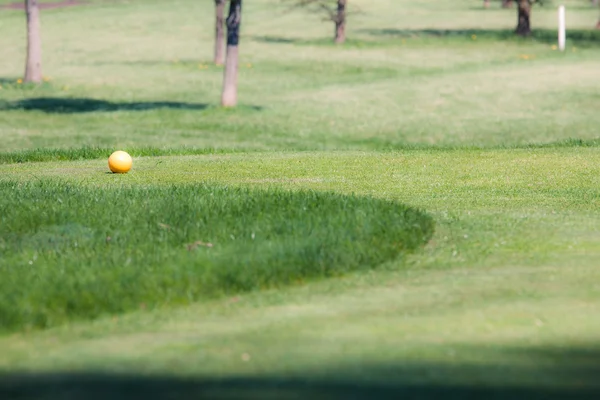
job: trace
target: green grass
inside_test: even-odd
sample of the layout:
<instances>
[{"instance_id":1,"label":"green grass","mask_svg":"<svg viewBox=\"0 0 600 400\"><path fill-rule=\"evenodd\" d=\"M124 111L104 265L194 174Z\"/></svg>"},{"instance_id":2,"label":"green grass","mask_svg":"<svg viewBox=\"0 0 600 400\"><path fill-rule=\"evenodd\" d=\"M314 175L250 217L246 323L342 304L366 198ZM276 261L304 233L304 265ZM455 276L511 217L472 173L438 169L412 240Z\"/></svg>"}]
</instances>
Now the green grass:
<instances>
[{"instance_id":1,"label":"green grass","mask_svg":"<svg viewBox=\"0 0 600 400\"><path fill-rule=\"evenodd\" d=\"M5 370L41 372L64 371L68 382L70 373L89 373L80 390L89 390L99 378L105 391L118 393L122 379L142 393L150 384L144 379L165 380L165 389L188 394L208 386L224 397L226 393L249 396L255 390L264 396L329 388L341 397L354 387L367 391L390 390L390 397L400 389L430 397L439 392L460 397L473 391L484 396L492 388L510 398L583 396L595 388L598 318L598 215L600 179L600 153L596 147L541 149L467 150L416 150L397 152L274 153L135 158L132 173L122 176L106 174L105 160L1 165L0 172L6 181L38 179L63 182L67 187L98 185L102 188L186 186L198 181L219 182L232 188L242 186L328 191L379 198L427 209L436 221L436 232L424 250L385 264L385 268L293 287L242 294L190 306L129 313L117 318L104 317L92 323L79 323L35 333L19 333L0 338ZM50 379L43 389L72 387ZM190 377L189 387L172 375ZM297 389L295 382L310 383Z\"/></svg>"},{"instance_id":2,"label":"green grass","mask_svg":"<svg viewBox=\"0 0 600 400\"><path fill-rule=\"evenodd\" d=\"M23 70L24 34L22 12L0 10L0 156L2 273L11 273L0 277L0 304L9 304L8 295L31 295L39 316L0 337L0 396L60 399L89 397L334 398L598 398L599 311L600 165L598 96L599 42L596 10L585 0L567 1L567 52L554 51L557 3L533 8L533 37L515 39L516 10L483 9L481 1L352 0L363 12L350 16L347 46L331 45L332 26L313 13L284 13L285 6L266 0L249 1L244 10L238 109L218 107L223 69L211 65L213 3L184 0L108 2L97 0L86 6L43 11L45 83L39 86L17 84ZM377 221L389 232L407 232L394 218L403 210L421 210L434 220L435 232L425 246L409 254L391 245L387 235L373 245L371 233L344 228ZM95 310L65 313L65 307L52 307L45 299L67 299L83 287L88 294L122 293L93 303ZM206 293L192 280L206 275L217 280L244 260L257 261L257 267ZM126 175L107 174L106 158L115 149L125 149L134 156L134 169ZM206 232L227 227L245 232L243 243L218 230L219 246L188 251L184 245L205 239ZM296 229L290 235L246 250L257 224L272 234L281 226ZM214 222L204 230L197 223L207 187L224 195L205 216ZM296 205L313 200L330 204L306 220ZM330 279L307 260L332 256ZM210 276L190 260L224 266ZM29 299L22 298L0 316L17 315ZM71 269L69 285L53 283L61 269ZM131 258L130 265L94 269L89 259L117 266ZM109 199L124 195L133 207L118 207ZM114 271L136 280L129 290ZM33 320L53 327L27 331ZM301 251L327 245L327 254ZM263 204L274 214L252 214ZM285 273L271 277L266 263ZM310 221L316 226L315 237L306 234ZM340 203L371 212L357 214ZM193 270L185 279L168 280Z\"/></svg>"},{"instance_id":3,"label":"green grass","mask_svg":"<svg viewBox=\"0 0 600 400\"><path fill-rule=\"evenodd\" d=\"M484 9L474 1L442 2L431 0L415 2L355 1L364 14L352 15L348 26L349 46L335 47L330 43L332 27L318 15L302 12L285 13L285 5L256 0L245 8L241 54L239 109L226 112L218 108L223 70L210 64L212 41L213 3L177 0L166 3L160 1L104 3L43 12L44 73L50 81L36 88L15 84L23 71L24 35L22 12L1 11L0 44L4 56L0 62L0 124L3 128L0 153L40 148L117 147L137 148L141 144L157 148L186 147L249 150L301 150L401 148L408 145L434 146L493 146L545 143L572 138L595 139L600 122L597 107L598 34L593 29L598 14L583 0L569 4L568 51L563 54L551 49L556 33L556 7L534 7L533 16L534 38L525 41L509 35L516 22L516 10ZM80 41L81 21L87 21L88 40Z\"/></svg>"},{"instance_id":4,"label":"green grass","mask_svg":"<svg viewBox=\"0 0 600 400\"><path fill-rule=\"evenodd\" d=\"M104 158L108 158L114 149L95 147L82 147L78 148L67 148L63 149L41 148L2 153L0 155L0 164L8 164L30 162L85 160ZM207 148L182 147L178 148L164 148L142 147L124 148L122 150L126 151L135 156L147 156L187 155L235 153L235 150L223 150ZM585 145L585 143L577 144L566 143L565 145Z\"/></svg>"},{"instance_id":5,"label":"green grass","mask_svg":"<svg viewBox=\"0 0 600 400\"><path fill-rule=\"evenodd\" d=\"M200 299L302 282L309 279L333 277L361 269L372 268L418 248L429 240L433 231L433 222L429 217L400 205L379 200L309 192L251 191L208 185L149 187L121 187L106 189L58 184L49 182L21 184L8 181L0 184L1 241L0 324L1 329L45 328L80 318L92 319L101 315L122 313L142 306L152 308L186 304Z\"/></svg>"}]
</instances>

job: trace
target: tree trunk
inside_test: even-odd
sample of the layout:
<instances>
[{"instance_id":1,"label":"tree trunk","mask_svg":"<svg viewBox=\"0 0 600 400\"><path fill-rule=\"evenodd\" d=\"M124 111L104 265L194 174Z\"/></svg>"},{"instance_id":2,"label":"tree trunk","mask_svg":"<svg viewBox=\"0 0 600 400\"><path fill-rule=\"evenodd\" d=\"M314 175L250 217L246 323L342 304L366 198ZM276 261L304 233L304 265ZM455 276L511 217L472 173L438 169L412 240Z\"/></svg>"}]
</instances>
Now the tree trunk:
<instances>
[{"instance_id":1,"label":"tree trunk","mask_svg":"<svg viewBox=\"0 0 600 400\"><path fill-rule=\"evenodd\" d=\"M346 38L345 28L346 24L346 8L347 0L337 0L337 13L335 19L335 44L342 44L345 42Z\"/></svg>"},{"instance_id":2,"label":"tree trunk","mask_svg":"<svg viewBox=\"0 0 600 400\"><path fill-rule=\"evenodd\" d=\"M596 25L596 29L600 29L600 19L599 19Z\"/></svg>"},{"instance_id":3,"label":"tree trunk","mask_svg":"<svg viewBox=\"0 0 600 400\"><path fill-rule=\"evenodd\" d=\"M41 43L40 24L40 20L38 4L38 0L25 0L25 5L27 24L27 56L24 82L33 82L38 83L42 81L42 71L41 67L42 57Z\"/></svg>"},{"instance_id":4,"label":"tree trunk","mask_svg":"<svg viewBox=\"0 0 600 400\"><path fill-rule=\"evenodd\" d=\"M512 8L513 4L513 0L502 0L502 8Z\"/></svg>"},{"instance_id":5,"label":"tree trunk","mask_svg":"<svg viewBox=\"0 0 600 400\"><path fill-rule=\"evenodd\" d=\"M483 8L487 8L486 9L490 7L490 0L484 0L483 6L485 7Z\"/></svg>"},{"instance_id":6,"label":"tree trunk","mask_svg":"<svg viewBox=\"0 0 600 400\"><path fill-rule=\"evenodd\" d=\"M234 107L237 103L237 84L238 62L239 29L241 21L242 0L230 0L230 4L229 13L226 21L227 27L227 42L226 59L222 97L222 106L229 107Z\"/></svg>"},{"instance_id":7,"label":"tree trunk","mask_svg":"<svg viewBox=\"0 0 600 400\"><path fill-rule=\"evenodd\" d=\"M222 65L224 61L224 47L224 14L225 4L226 0L215 0L216 21L215 38L215 42L214 63L218 65Z\"/></svg>"},{"instance_id":8,"label":"tree trunk","mask_svg":"<svg viewBox=\"0 0 600 400\"><path fill-rule=\"evenodd\" d=\"M523 36L527 36L531 34L530 18L531 12L531 5L529 0L518 0L518 24L516 28L516 34Z\"/></svg>"}]
</instances>

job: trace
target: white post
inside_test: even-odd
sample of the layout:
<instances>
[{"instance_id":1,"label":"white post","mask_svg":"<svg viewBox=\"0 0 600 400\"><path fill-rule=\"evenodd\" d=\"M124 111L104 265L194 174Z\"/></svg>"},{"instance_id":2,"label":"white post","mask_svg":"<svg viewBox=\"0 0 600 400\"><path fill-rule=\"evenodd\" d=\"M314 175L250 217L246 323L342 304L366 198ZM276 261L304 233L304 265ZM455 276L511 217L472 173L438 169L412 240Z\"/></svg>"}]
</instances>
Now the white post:
<instances>
[{"instance_id":1,"label":"white post","mask_svg":"<svg viewBox=\"0 0 600 400\"><path fill-rule=\"evenodd\" d=\"M558 22L559 26L558 35L558 47L560 51L564 51L565 49L566 36L565 17L565 9L564 5L560 5L558 11Z\"/></svg>"}]
</instances>

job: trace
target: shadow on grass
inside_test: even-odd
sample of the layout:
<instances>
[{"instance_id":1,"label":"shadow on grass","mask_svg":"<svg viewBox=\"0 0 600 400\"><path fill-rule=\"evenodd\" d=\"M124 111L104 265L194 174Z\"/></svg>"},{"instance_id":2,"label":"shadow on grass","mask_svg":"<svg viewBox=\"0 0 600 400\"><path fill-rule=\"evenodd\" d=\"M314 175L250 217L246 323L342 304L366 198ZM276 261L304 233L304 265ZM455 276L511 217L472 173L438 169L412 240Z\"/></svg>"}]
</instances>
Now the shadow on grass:
<instances>
[{"instance_id":1,"label":"shadow on grass","mask_svg":"<svg viewBox=\"0 0 600 400\"><path fill-rule=\"evenodd\" d=\"M129 111L142 111L166 108L172 109L201 110L208 108L209 104L197 103L173 102L113 102L88 98L68 98L40 97L26 99L10 102L0 102L0 111L14 110L41 111L48 113L62 113L66 114L73 113L102 112Z\"/></svg>"},{"instance_id":2,"label":"shadow on grass","mask_svg":"<svg viewBox=\"0 0 600 400\"><path fill-rule=\"evenodd\" d=\"M268 43L290 44L294 44L305 43L309 41L295 38L289 38L274 36L253 36L252 39L259 42Z\"/></svg>"},{"instance_id":3,"label":"shadow on grass","mask_svg":"<svg viewBox=\"0 0 600 400\"><path fill-rule=\"evenodd\" d=\"M0 399L32 399L55 400L96 399L127 400L134 399L280 399L491 399L531 400L600 399L600 384L597 379L600 374L600 351L588 349L536 350L511 350L516 365L470 365L452 364L444 365L431 363L386 365L357 365L350 369L319 371L292 376L236 377L211 377L183 378L165 375L115 374L98 372L35 374L0 374Z\"/></svg>"},{"instance_id":4,"label":"shadow on grass","mask_svg":"<svg viewBox=\"0 0 600 400\"><path fill-rule=\"evenodd\" d=\"M0 152L0 164L32 162L63 161L100 159L108 157L115 149L108 148L89 146L75 148L37 148L33 149L9 152ZM123 148L135 157L173 156L190 155L221 154L244 152L248 152L252 150L242 150L234 148L188 147L161 148L159 147L145 147Z\"/></svg>"},{"instance_id":5,"label":"shadow on grass","mask_svg":"<svg viewBox=\"0 0 600 400\"><path fill-rule=\"evenodd\" d=\"M516 35L513 30L459 29L419 29L415 30L405 29L391 29L364 29L359 32L387 40L381 40L365 38L348 38L345 44L341 46L334 44L331 38L305 39L274 36L253 36L252 40L259 42L271 44L285 44L315 46L323 46L340 48L351 47L368 47L395 46L393 39L431 39L464 40L473 41L473 34L479 39L498 41L512 41L517 42L532 41L547 44L555 44L557 40L557 31L549 29L535 29L529 37L525 38ZM591 30L569 30L567 34L567 42L582 47L600 46L600 30L589 29Z\"/></svg>"},{"instance_id":6,"label":"shadow on grass","mask_svg":"<svg viewBox=\"0 0 600 400\"><path fill-rule=\"evenodd\" d=\"M535 26L532 33L528 38L522 38L516 35L513 30L497 30L475 29L423 29L412 30L392 29L368 29L361 32L376 36L406 38L463 38L471 40L474 34L478 38L482 38L497 40L526 40L528 39L549 44L555 44L557 41L557 31L549 29L535 29ZM600 45L600 30L569 30L567 34L567 41L581 45Z\"/></svg>"},{"instance_id":7,"label":"shadow on grass","mask_svg":"<svg viewBox=\"0 0 600 400\"><path fill-rule=\"evenodd\" d=\"M6 85L13 84L17 82L18 78L13 79L0 77L0 85Z\"/></svg>"},{"instance_id":8,"label":"shadow on grass","mask_svg":"<svg viewBox=\"0 0 600 400\"><path fill-rule=\"evenodd\" d=\"M62 1L44 2L39 4L39 9L52 9L70 7L74 6L85 5L89 3L87 1L69 0L64 0ZM10 2L5 5L0 5L0 9L17 10L21 10L21 11L25 9L23 2L18 2Z\"/></svg>"}]
</instances>

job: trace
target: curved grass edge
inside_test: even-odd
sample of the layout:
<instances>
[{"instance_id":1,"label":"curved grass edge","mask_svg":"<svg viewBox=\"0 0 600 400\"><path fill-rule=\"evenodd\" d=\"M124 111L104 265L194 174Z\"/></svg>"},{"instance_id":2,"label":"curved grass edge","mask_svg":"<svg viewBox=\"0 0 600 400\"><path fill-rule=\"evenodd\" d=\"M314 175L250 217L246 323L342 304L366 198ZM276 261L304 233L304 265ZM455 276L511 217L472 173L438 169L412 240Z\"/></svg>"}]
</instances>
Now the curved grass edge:
<instances>
[{"instance_id":1,"label":"curved grass edge","mask_svg":"<svg viewBox=\"0 0 600 400\"><path fill-rule=\"evenodd\" d=\"M356 271L373 269L395 259L402 266L402 258L423 246L430 240L435 228L434 220L422 211L395 202L367 197L310 191L269 190L203 184L163 187L116 187L100 189L51 181L21 183L0 181L0 248L4 255L0 262L0 332L46 328L78 320L88 320L107 315L116 315L139 309L160 308L251 291L300 284L307 281L341 276ZM18 204L9 199L19 198Z\"/></svg>"}]
</instances>

